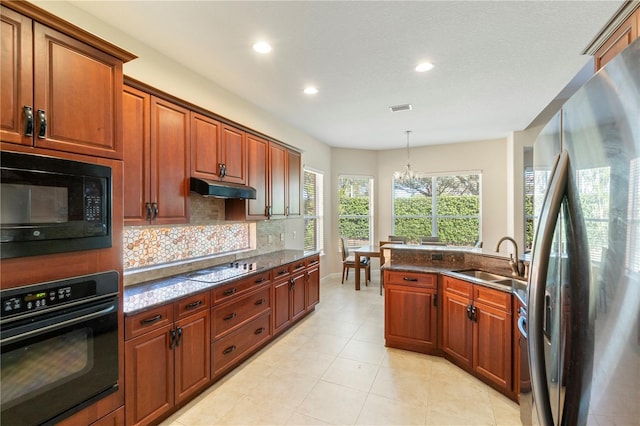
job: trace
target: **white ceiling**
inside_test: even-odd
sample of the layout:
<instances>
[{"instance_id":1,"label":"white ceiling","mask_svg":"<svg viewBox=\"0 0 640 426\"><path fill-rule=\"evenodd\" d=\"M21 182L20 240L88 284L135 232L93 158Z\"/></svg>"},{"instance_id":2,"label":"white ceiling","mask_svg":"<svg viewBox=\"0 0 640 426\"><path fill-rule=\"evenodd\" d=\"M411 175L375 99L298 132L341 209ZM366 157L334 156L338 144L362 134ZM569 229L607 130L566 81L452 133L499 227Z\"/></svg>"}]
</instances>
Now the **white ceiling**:
<instances>
[{"instance_id":1,"label":"white ceiling","mask_svg":"<svg viewBox=\"0 0 640 426\"><path fill-rule=\"evenodd\" d=\"M330 146L379 150L404 147L406 142L405 130L412 130L411 146L500 138L511 132L525 129L585 65L590 58L580 54L621 5L621 1L336 1L268 1L252 2L230 1L72 1L73 4L128 34ZM267 56L257 55L250 46L261 37L273 45L273 52ZM420 74L414 71L415 64L426 59L436 66L432 71ZM412 111L391 113L388 106L411 103ZM320 92L311 98L301 91L309 84L316 85Z\"/></svg>"}]
</instances>

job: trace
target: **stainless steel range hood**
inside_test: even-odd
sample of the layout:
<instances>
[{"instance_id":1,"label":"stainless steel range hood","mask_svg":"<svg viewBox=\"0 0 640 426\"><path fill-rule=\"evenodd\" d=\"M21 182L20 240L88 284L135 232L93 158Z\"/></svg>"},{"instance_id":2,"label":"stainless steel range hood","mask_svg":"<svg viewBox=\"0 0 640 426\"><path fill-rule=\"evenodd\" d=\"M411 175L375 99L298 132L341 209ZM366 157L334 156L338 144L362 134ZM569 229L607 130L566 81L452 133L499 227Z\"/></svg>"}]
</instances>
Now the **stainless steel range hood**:
<instances>
[{"instance_id":1,"label":"stainless steel range hood","mask_svg":"<svg viewBox=\"0 0 640 426\"><path fill-rule=\"evenodd\" d=\"M190 190L204 196L234 199L256 199L256 190L252 187L245 185L221 181L209 180L191 177L190 180Z\"/></svg>"}]
</instances>

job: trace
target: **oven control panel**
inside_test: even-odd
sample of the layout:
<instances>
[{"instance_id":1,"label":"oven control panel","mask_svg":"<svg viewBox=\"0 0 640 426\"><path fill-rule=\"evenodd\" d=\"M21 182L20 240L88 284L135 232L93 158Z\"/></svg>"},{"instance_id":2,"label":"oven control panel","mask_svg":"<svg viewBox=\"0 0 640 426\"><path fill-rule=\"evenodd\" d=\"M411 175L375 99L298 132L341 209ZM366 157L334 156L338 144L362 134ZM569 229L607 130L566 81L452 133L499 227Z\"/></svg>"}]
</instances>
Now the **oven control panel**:
<instances>
[{"instance_id":1,"label":"oven control panel","mask_svg":"<svg viewBox=\"0 0 640 426\"><path fill-rule=\"evenodd\" d=\"M3 294L1 300L1 313L3 318L19 314L38 311L52 307L61 305L86 298L95 295L96 292L95 283L86 282L68 284L50 287L34 288L30 288L22 292L14 292L10 295Z\"/></svg>"}]
</instances>

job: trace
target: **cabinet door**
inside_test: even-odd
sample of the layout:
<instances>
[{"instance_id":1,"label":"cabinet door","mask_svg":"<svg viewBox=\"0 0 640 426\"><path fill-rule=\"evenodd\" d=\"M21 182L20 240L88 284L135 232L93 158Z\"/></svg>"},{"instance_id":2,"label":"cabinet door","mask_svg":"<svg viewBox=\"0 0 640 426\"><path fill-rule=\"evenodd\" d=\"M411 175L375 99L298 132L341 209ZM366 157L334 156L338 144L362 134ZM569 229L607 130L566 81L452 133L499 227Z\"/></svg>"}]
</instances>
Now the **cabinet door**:
<instances>
[{"instance_id":1,"label":"cabinet door","mask_svg":"<svg viewBox=\"0 0 640 426\"><path fill-rule=\"evenodd\" d=\"M510 314L494 307L476 302L475 304L476 320L473 324L474 344L473 368L477 374L507 391L511 389L512 383L512 362L511 353L512 331L512 319Z\"/></svg>"},{"instance_id":2,"label":"cabinet door","mask_svg":"<svg viewBox=\"0 0 640 426\"><path fill-rule=\"evenodd\" d=\"M207 179L218 179L218 165L221 161L219 154L219 150L221 126L219 122L208 117L191 111L191 176Z\"/></svg>"},{"instance_id":3,"label":"cabinet door","mask_svg":"<svg viewBox=\"0 0 640 426\"><path fill-rule=\"evenodd\" d=\"M175 353L175 401L177 405L208 385L211 377L210 370L210 352L211 348L209 310L205 310L187 317L175 323L179 342L174 349Z\"/></svg>"},{"instance_id":4,"label":"cabinet door","mask_svg":"<svg viewBox=\"0 0 640 426\"><path fill-rule=\"evenodd\" d=\"M284 328L291 323L290 306L290 281L287 279L274 283L273 318L274 324L274 333Z\"/></svg>"},{"instance_id":5,"label":"cabinet door","mask_svg":"<svg viewBox=\"0 0 640 426\"><path fill-rule=\"evenodd\" d=\"M0 46L0 104L0 141L28 145L33 145L33 136L25 136L26 124L24 106L33 107L33 85L32 20L10 9L0 6L1 34L2 42Z\"/></svg>"},{"instance_id":6,"label":"cabinet door","mask_svg":"<svg viewBox=\"0 0 640 426\"><path fill-rule=\"evenodd\" d=\"M291 291L291 304L292 320L294 321L305 315L306 311L307 296L306 291L306 275L303 271L299 273L294 275L293 276L290 287Z\"/></svg>"},{"instance_id":7,"label":"cabinet door","mask_svg":"<svg viewBox=\"0 0 640 426\"><path fill-rule=\"evenodd\" d=\"M271 217L284 217L286 213L286 175L287 177L286 160L287 150L277 144L269 143L269 149L270 199L269 204Z\"/></svg>"},{"instance_id":8,"label":"cabinet door","mask_svg":"<svg viewBox=\"0 0 640 426\"><path fill-rule=\"evenodd\" d=\"M385 338L387 346L427 353L434 353L437 349L437 308L434 300L438 290L418 287L393 285L387 283L385 287Z\"/></svg>"},{"instance_id":9,"label":"cabinet door","mask_svg":"<svg viewBox=\"0 0 640 426\"><path fill-rule=\"evenodd\" d=\"M595 70L597 71L605 65L636 39L638 38L640 30L640 9L638 9L618 28L594 54Z\"/></svg>"},{"instance_id":10,"label":"cabinet door","mask_svg":"<svg viewBox=\"0 0 640 426\"><path fill-rule=\"evenodd\" d=\"M268 147L269 143L265 140L252 135L247 135L247 184L256 189L256 200L247 200L247 218L254 219L263 219L267 216L266 209L268 205L268 176L267 169Z\"/></svg>"},{"instance_id":11,"label":"cabinet door","mask_svg":"<svg viewBox=\"0 0 640 426\"><path fill-rule=\"evenodd\" d=\"M156 203L157 213L155 223L188 223L189 171L189 111L165 100L151 96L151 186L152 202Z\"/></svg>"},{"instance_id":12,"label":"cabinet door","mask_svg":"<svg viewBox=\"0 0 640 426\"><path fill-rule=\"evenodd\" d=\"M319 266L311 267L307 270L307 310L313 309L314 306L319 303L320 299L320 275Z\"/></svg>"},{"instance_id":13,"label":"cabinet door","mask_svg":"<svg viewBox=\"0 0 640 426\"><path fill-rule=\"evenodd\" d=\"M124 168L124 219L125 225L142 225L147 224L150 218L150 213L146 204L151 202L150 187L150 95L134 88L125 86L123 93L123 132L124 148L123 152Z\"/></svg>"},{"instance_id":14,"label":"cabinet door","mask_svg":"<svg viewBox=\"0 0 640 426\"><path fill-rule=\"evenodd\" d=\"M36 22L34 26L34 87L35 145L39 147L109 158L122 159L122 92L123 86L122 61L86 44ZM46 117L46 130L43 129L38 110L42 110ZM40 137L39 133L43 133L45 137Z\"/></svg>"},{"instance_id":15,"label":"cabinet door","mask_svg":"<svg viewBox=\"0 0 640 426\"><path fill-rule=\"evenodd\" d=\"M472 356L473 344L472 346L473 332L472 322L467 316L467 308L472 305L470 299L445 291L443 292L442 315L442 349L455 361L461 365L472 368Z\"/></svg>"},{"instance_id":16,"label":"cabinet door","mask_svg":"<svg viewBox=\"0 0 640 426\"><path fill-rule=\"evenodd\" d=\"M160 417L174 405L174 353L170 347L170 332L172 324L125 342L125 395L126 421L127 425L149 424Z\"/></svg>"},{"instance_id":17,"label":"cabinet door","mask_svg":"<svg viewBox=\"0 0 640 426\"><path fill-rule=\"evenodd\" d=\"M287 204L287 216L293 216L300 215L301 208L300 204L301 180L301 155L296 152L287 150L287 168L288 172L287 185L287 193L288 197Z\"/></svg>"},{"instance_id":18,"label":"cabinet door","mask_svg":"<svg viewBox=\"0 0 640 426\"><path fill-rule=\"evenodd\" d=\"M226 173L223 180L243 184L246 184L246 143L245 132L227 125L222 126L220 153L222 160L226 167Z\"/></svg>"}]
</instances>

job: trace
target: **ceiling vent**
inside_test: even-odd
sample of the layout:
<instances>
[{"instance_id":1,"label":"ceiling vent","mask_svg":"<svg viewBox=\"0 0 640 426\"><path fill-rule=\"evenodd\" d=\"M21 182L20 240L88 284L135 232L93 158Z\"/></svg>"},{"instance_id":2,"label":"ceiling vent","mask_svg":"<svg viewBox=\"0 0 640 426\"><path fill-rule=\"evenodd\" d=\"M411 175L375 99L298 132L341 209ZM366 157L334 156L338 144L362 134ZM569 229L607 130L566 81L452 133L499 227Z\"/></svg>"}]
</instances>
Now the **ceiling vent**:
<instances>
[{"instance_id":1,"label":"ceiling vent","mask_svg":"<svg viewBox=\"0 0 640 426\"><path fill-rule=\"evenodd\" d=\"M411 104L405 104L401 105L391 106L389 107L392 112L397 112L402 111L411 110L412 108Z\"/></svg>"}]
</instances>

